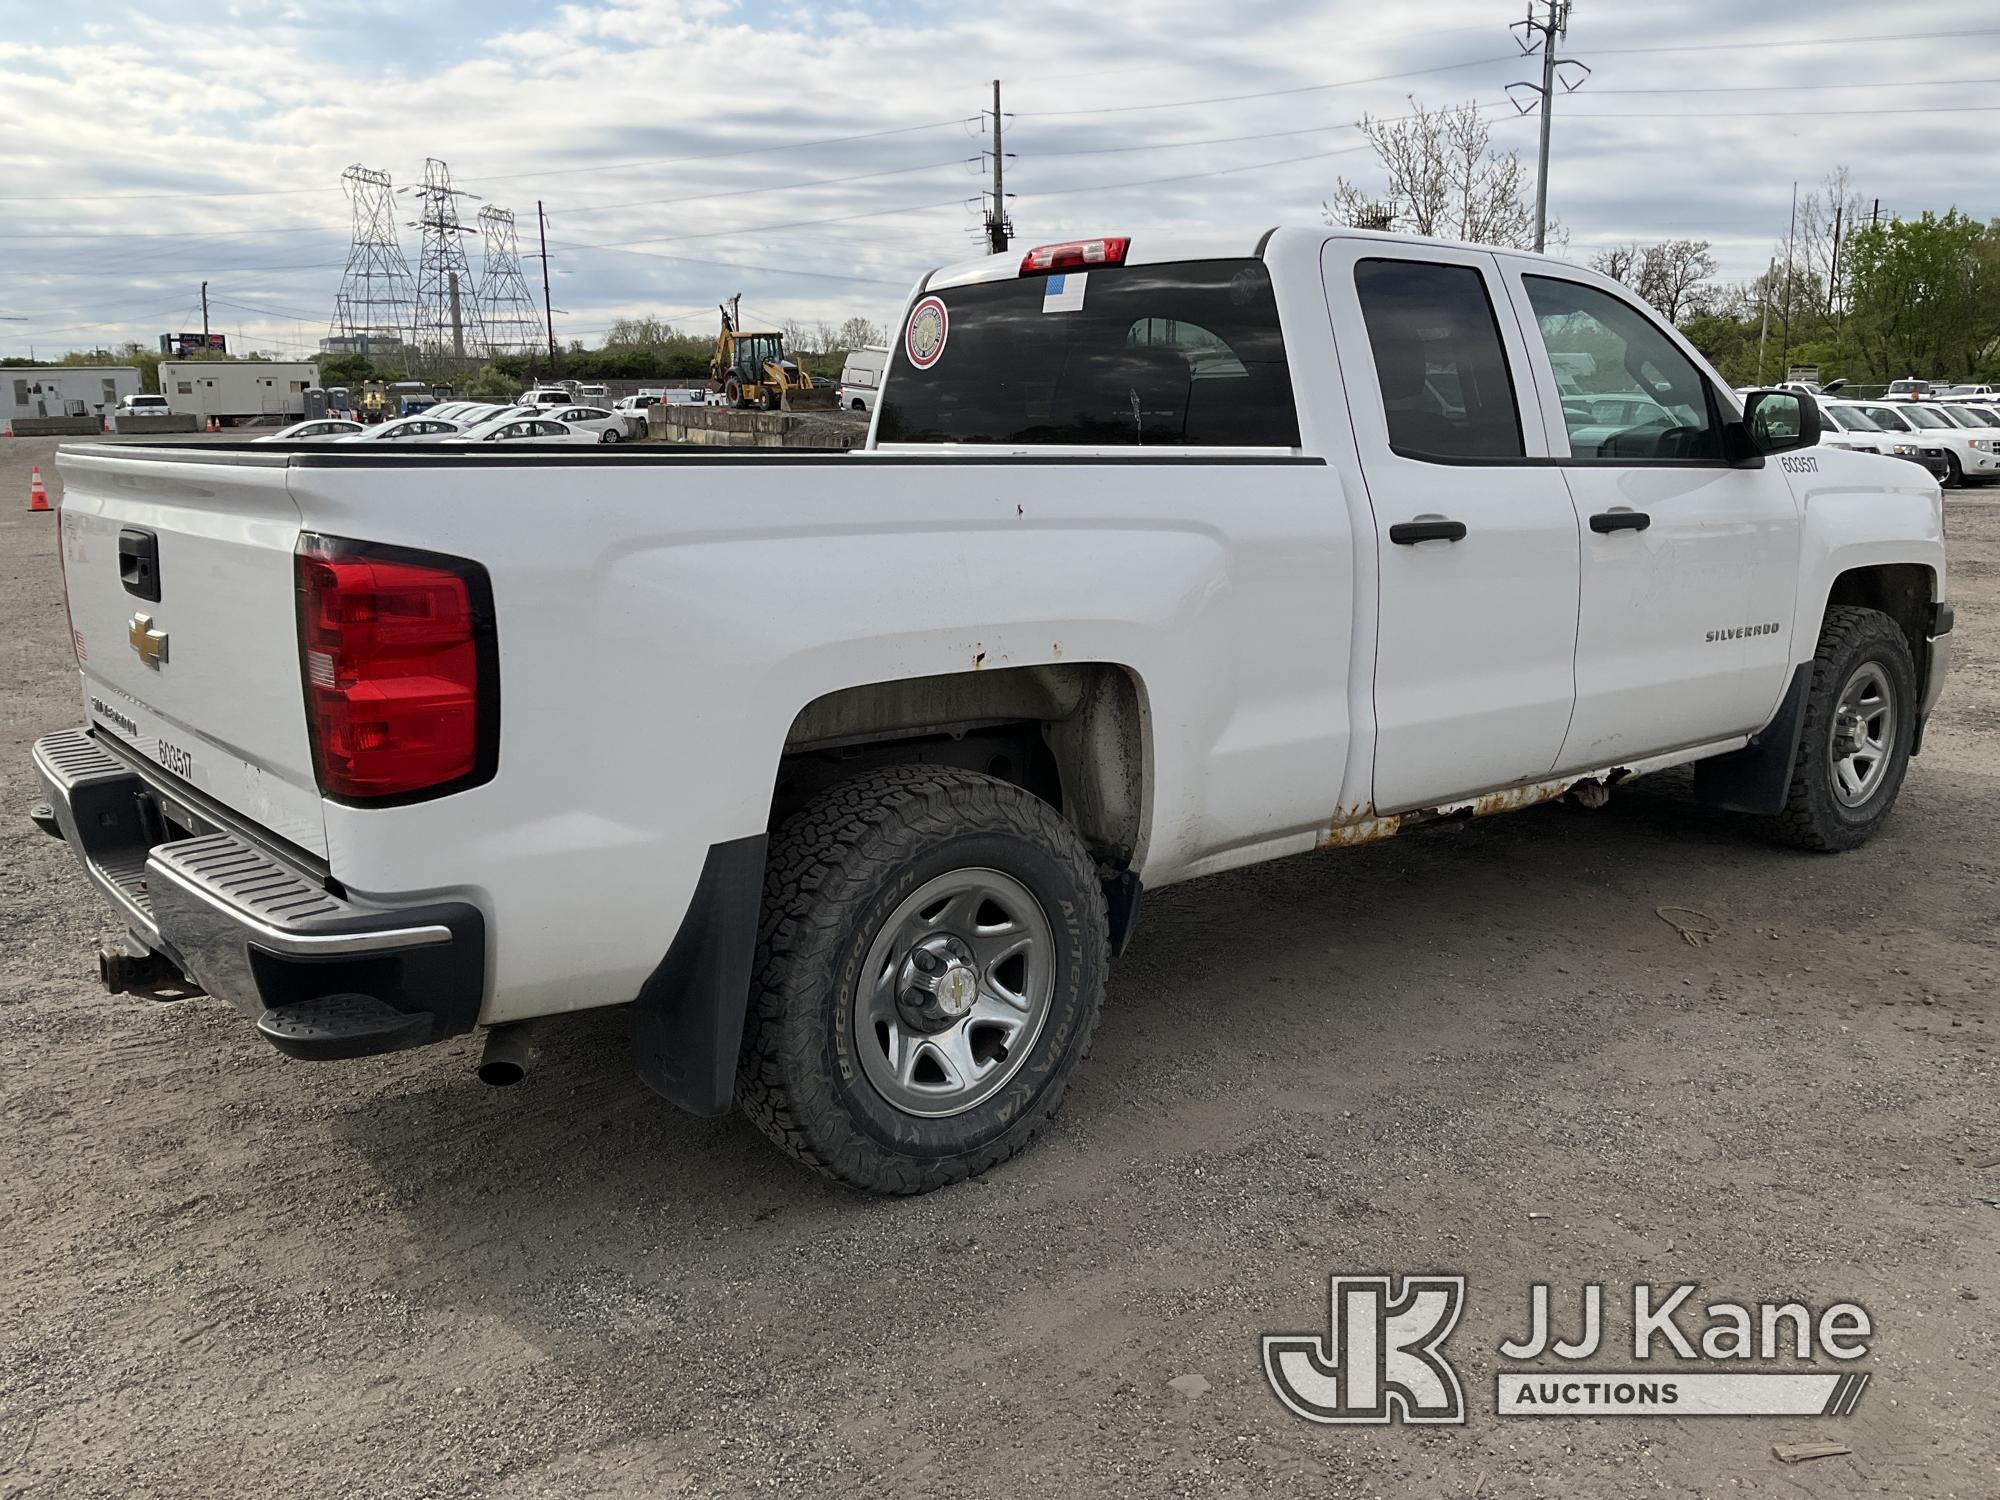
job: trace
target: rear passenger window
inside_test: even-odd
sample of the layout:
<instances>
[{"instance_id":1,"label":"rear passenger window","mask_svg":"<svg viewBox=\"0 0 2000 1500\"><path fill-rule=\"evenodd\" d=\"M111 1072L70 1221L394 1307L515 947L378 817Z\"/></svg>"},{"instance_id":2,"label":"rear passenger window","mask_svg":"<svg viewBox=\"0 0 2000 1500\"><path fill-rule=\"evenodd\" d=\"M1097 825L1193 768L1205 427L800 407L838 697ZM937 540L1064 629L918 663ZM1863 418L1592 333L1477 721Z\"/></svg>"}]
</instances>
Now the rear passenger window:
<instances>
[{"instance_id":1,"label":"rear passenger window","mask_svg":"<svg viewBox=\"0 0 2000 1500\"><path fill-rule=\"evenodd\" d=\"M882 386L878 442L1207 447L1212 446L1297 447L1299 434L1287 359L1268 271L1259 260L1233 259L1094 269L1060 276L1028 276L943 289L920 298L896 333L891 365Z\"/></svg>"},{"instance_id":2,"label":"rear passenger window","mask_svg":"<svg viewBox=\"0 0 2000 1500\"><path fill-rule=\"evenodd\" d=\"M1517 400L1485 279L1477 268L1397 259L1367 259L1356 264L1356 285L1381 389L1392 448L1401 455L1420 459L1477 460L1519 458L1525 454Z\"/></svg>"}]
</instances>

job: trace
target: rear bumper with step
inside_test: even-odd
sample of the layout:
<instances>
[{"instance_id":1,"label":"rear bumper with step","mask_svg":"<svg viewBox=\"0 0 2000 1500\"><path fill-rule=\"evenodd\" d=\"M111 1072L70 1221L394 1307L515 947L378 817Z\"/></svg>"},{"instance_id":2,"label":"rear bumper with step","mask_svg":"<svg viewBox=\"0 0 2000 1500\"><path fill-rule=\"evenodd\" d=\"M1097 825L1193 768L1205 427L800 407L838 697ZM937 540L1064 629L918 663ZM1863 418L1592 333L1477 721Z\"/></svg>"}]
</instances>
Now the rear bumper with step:
<instances>
[{"instance_id":1,"label":"rear bumper with step","mask_svg":"<svg viewBox=\"0 0 2000 1500\"><path fill-rule=\"evenodd\" d=\"M484 993L485 921L476 907L457 901L388 910L366 908L329 889L330 882L211 818L163 780L157 782L85 730L73 728L38 740L32 757L49 803L32 814L40 827L63 838L136 939L210 993L242 1010L273 1045L295 1058L326 1060L398 1050L468 1031L476 1024Z\"/></svg>"}]
</instances>

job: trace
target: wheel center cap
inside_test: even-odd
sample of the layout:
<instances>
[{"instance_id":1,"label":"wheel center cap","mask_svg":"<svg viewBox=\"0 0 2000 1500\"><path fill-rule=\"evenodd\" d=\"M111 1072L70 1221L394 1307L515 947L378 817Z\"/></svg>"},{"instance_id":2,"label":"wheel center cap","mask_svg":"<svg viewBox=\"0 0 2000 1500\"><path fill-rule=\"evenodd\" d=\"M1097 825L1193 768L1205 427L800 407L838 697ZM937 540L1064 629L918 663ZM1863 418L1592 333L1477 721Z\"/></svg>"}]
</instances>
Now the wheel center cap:
<instances>
[{"instance_id":1,"label":"wheel center cap","mask_svg":"<svg viewBox=\"0 0 2000 1500\"><path fill-rule=\"evenodd\" d=\"M977 979L972 970L963 964L953 963L939 976L934 992L938 1008L947 1016L956 1019L969 1013L977 997Z\"/></svg>"}]
</instances>

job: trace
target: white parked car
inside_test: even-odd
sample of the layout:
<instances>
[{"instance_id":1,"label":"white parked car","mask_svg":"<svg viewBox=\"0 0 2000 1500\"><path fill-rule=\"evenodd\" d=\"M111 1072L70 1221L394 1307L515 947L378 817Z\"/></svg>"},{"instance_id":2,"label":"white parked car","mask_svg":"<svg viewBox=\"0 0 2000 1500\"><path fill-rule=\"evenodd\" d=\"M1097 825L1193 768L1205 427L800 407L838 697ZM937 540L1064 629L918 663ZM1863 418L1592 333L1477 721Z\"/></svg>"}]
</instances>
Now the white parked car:
<instances>
[{"instance_id":1,"label":"white parked car","mask_svg":"<svg viewBox=\"0 0 2000 1500\"><path fill-rule=\"evenodd\" d=\"M615 444L631 437L631 423L626 414L595 406L580 405L550 410L550 416L569 427L594 433L600 443Z\"/></svg>"},{"instance_id":2,"label":"white parked car","mask_svg":"<svg viewBox=\"0 0 2000 1500\"><path fill-rule=\"evenodd\" d=\"M571 390L561 387L544 387L531 389L523 393L517 404L542 409L576 404L578 398Z\"/></svg>"},{"instance_id":3,"label":"white parked car","mask_svg":"<svg viewBox=\"0 0 2000 1500\"><path fill-rule=\"evenodd\" d=\"M293 423L274 432L251 440L257 443L334 441L367 431L363 424L342 419L327 418L309 420Z\"/></svg>"},{"instance_id":4,"label":"white parked car","mask_svg":"<svg viewBox=\"0 0 2000 1500\"><path fill-rule=\"evenodd\" d=\"M1948 488L1960 486L1968 480L1983 481L2000 475L2000 432L1990 436L1970 430L1939 413L1934 402L1912 398L1907 400L1854 403L1872 420L1887 430L1909 432L1917 442L1945 450L1949 472L1941 482Z\"/></svg>"},{"instance_id":5,"label":"white parked car","mask_svg":"<svg viewBox=\"0 0 2000 1500\"><path fill-rule=\"evenodd\" d=\"M86 723L35 745L44 827L63 836L131 937L101 967L111 985L188 974L287 1055L329 1062L486 1031L485 1077L519 1079L533 1031L589 1008L622 1007L642 1078L671 1101L712 1116L735 1105L801 1164L868 1191L920 1193L999 1165L1051 1120L1090 1049L1109 973L1151 889L1563 798L1595 807L1639 775L1689 765L1696 802L1763 816L1776 839L1819 852L1859 847L1889 820L1945 678L1953 627L1939 486L1913 466L1820 447L1812 396L1760 390L1739 404L1688 340L1614 280L1541 256L1359 230L1304 228L1050 244L936 270L910 296L865 451L512 453L492 464L450 447L296 449L263 462L226 448L77 445L63 451L65 584ZM1650 917L1659 884L1633 880L1575 911L1572 888L1551 889L1550 927L1607 950ZM1567 410L1552 365L1583 352L1644 387L1632 413ZM1283 921L1321 925L1336 983L1369 984L1339 912L1299 898ZM1829 910L1876 902L1891 858L1819 870ZM158 549L142 603L120 542L136 528ZM1182 1097L1167 1087L1141 1104L1167 1116ZM213 1027L182 1027L173 1044L206 1046Z\"/></svg>"},{"instance_id":6,"label":"white parked car","mask_svg":"<svg viewBox=\"0 0 2000 1500\"><path fill-rule=\"evenodd\" d=\"M458 436L444 440L452 444L507 441L598 445L601 440L597 432L573 427L547 416L504 415L465 430Z\"/></svg>"},{"instance_id":7,"label":"white parked car","mask_svg":"<svg viewBox=\"0 0 2000 1500\"><path fill-rule=\"evenodd\" d=\"M122 397L115 407L115 415L171 415L171 407L166 395L135 393Z\"/></svg>"},{"instance_id":8,"label":"white parked car","mask_svg":"<svg viewBox=\"0 0 2000 1500\"><path fill-rule=\"evenodd\" d=\"M461 435L464 430L457 423L425 413L380 424L339 440L348 443L427 443L438 442Z\"/></svg>"},{"instance_id":9,"label":"white parked car","mask_svg":"<svg viewBox=\"0 0 2000 1500\"><path fill-rule=\"evenodd\" d=\"M1820 437L1820 446L1878 453L1919 464L1941 482L1950 475L1950 468L1944 448L1922 443L1915 434L1899 430L1892 431L1875 422L1855 404L1830 400L1818 403L1825 423Z\"/></svg>"}]
</instances>

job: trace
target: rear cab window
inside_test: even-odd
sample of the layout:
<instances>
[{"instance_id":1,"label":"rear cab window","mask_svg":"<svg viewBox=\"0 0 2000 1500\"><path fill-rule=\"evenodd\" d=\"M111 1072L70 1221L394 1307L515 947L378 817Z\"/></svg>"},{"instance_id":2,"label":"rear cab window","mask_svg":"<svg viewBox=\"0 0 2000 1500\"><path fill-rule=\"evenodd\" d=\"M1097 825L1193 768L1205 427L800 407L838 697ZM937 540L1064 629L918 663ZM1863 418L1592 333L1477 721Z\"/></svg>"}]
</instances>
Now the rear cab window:
<instances>
[{"instance_id":1,"label":"rear cab window","mask_svg":"<svg viewBox=\"0 0 2000 1500\"><path fill-rule=\"evenodd\" d=\"M956 286L920 296L899 330L877 417L876 444L946 443L1021 446L1298 448L1300 438L1289 367L1268 269L1257 259L1223 259L1118 267Z\"/></svg>"}]
</instances>

